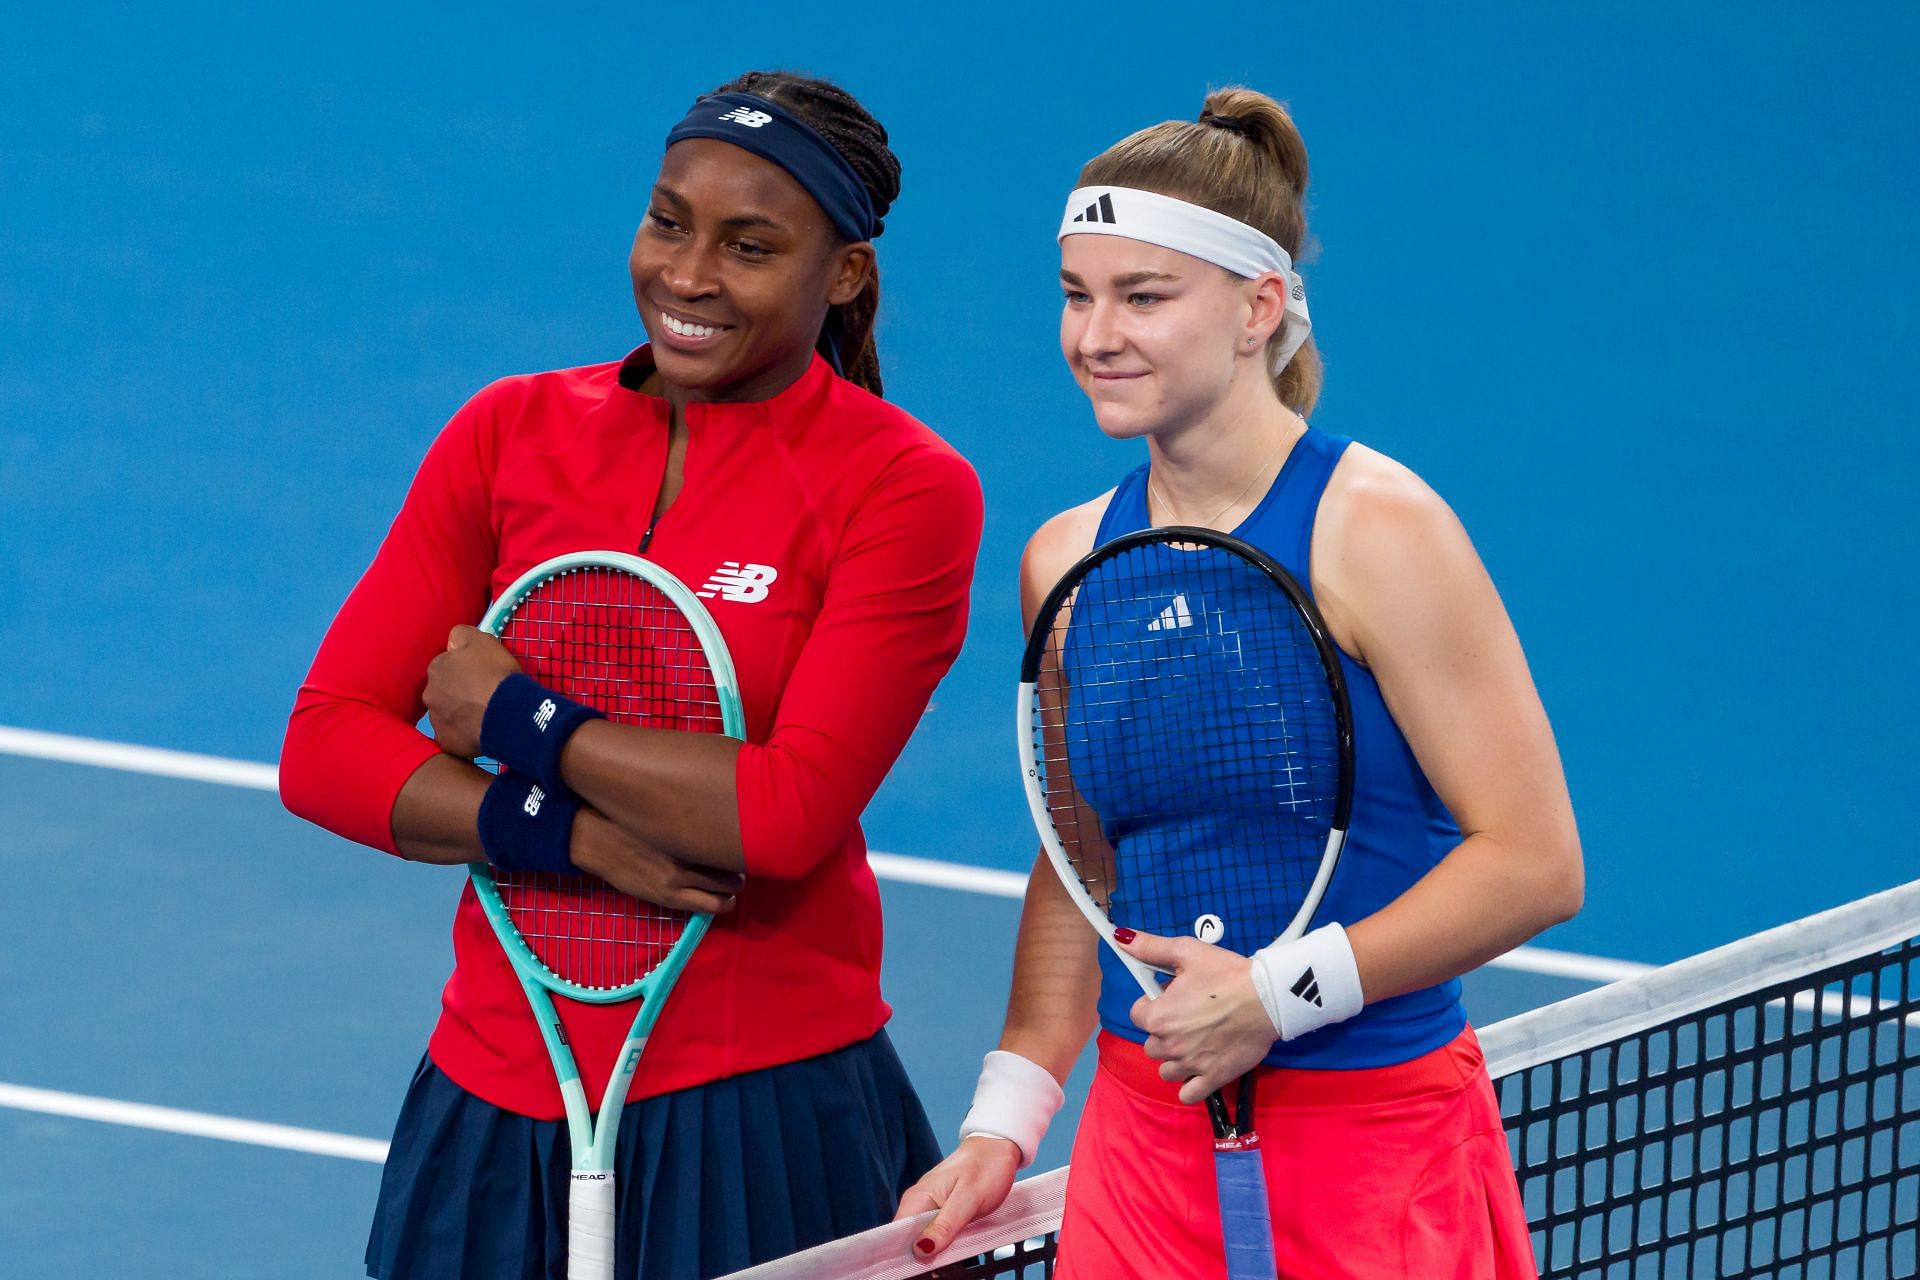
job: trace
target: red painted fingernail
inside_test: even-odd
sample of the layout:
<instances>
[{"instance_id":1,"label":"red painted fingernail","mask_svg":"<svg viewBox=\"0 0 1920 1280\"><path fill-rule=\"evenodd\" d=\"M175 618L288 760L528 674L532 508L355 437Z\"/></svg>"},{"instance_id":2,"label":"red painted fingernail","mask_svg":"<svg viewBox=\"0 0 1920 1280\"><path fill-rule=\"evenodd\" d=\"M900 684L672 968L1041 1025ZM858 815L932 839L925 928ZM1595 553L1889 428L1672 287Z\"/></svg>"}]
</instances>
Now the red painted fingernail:
<instances>
[{"instance_id":1,"label":"red painted fingernail","mask_svg":"<svg viewBox=\"0 0 1920 1280\"><path fill-rule=\"evenodd\" d=\"M936 1248L934 1240L929 1237L922 1237L915 1242L915 1251L924 1256L928 1256L934 1253Z\"/></svg>"},{"instance_id":2,"label":"red painted fingernail","mask_svg":"<svg viewBox=\"0 0 1920 1280\"><path fill-rule=\"evenodd\" d=\"M1134 930L1124 927L1115 927L1114 936L1117 941L1123 945L1131 943L1136 935Z\"/></svg>"}]
</instances>

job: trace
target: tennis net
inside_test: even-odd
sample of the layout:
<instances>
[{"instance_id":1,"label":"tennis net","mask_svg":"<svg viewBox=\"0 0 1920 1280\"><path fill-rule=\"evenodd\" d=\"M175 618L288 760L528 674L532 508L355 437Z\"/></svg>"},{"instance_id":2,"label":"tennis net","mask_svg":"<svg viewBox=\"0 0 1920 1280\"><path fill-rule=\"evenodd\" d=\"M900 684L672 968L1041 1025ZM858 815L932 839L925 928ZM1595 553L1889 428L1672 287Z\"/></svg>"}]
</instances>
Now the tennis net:
<instances>
[{"instance_id":1,"label":"tennis net","mask_svg":"<svg viewBox=\"0 0 1920 1280\"><path fill-rule=\"evenodd\" d=\"M1739 1276L1797 1280L1920 1277L1920 882L1915 882L1496 1024L1482 1032L1544 1280L1668 1280ZM999 1212L979 1220L930 1264L909 1257L920 1223L897 1223L740 1273L735 1280L1039 1280L1050 1275L1066 1170L1020 1182Z\"/></svg>"}]
</instances>

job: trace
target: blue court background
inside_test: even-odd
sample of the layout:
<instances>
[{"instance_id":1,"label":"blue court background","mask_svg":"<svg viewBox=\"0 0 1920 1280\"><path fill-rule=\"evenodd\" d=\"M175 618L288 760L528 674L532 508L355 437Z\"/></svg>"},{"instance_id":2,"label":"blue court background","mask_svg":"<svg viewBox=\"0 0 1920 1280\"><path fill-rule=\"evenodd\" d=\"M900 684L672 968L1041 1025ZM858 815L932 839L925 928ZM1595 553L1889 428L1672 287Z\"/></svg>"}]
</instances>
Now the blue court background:
<instances>
[{"instance_id":1,"label":"blue court background","mask_svg":"<svg viewBox=\"0 0 1920 1280\"><path fill-rule=\"evenodd\" d=\"M1050 19L1029 10L577 7L556 18L494 3L439 15L360 4L293 11L85 4L0 14L0 654L0 723L270 762L295 688L331 612L371 554L433 432L469 393L502 373L611 359L639 340L623 264L666 129L695 95L752 66L797 66L841 79L888 125L907 172L880 249L887 390L975 461L989 500L969 647L868 816L875 848L997 868L1024 868L1033 847L1009 751L1018 549L1041 518L1110 486L1140 455L1100 438L1056 354L1053 226L1079 163L1127 130L1196 111L1206 85L1245 81L1290 100L1314 156L1308 281L1329 381L1317 422L1406 460L1457 507L1502 588L1560 737L1589 859L1588 909L1547 943L1659 962L1911 877L1917 444L1909 408L1920 213L1920 16L1908 5L1622 5L1604 11L1269 8L1247 17L1119 4ZM0 1080L380 1135L432 1017L455 878L391 863L293 822L266 795L0 757L0 868L19 889L0 910ZM0 1110L0 1251L52 1275L141 1267L146 1274L354 1274L373 1168ZM888 886L896 1031L945 1130L997 1015L1003 968L960 995L952 955L1005 950L1014 904L946 891ZM1481 1019L1560 993L1491 972L1470 989ZM60 1226L73 1198L139 1205L127 1230Z\"/></svg>"}]
</instances>

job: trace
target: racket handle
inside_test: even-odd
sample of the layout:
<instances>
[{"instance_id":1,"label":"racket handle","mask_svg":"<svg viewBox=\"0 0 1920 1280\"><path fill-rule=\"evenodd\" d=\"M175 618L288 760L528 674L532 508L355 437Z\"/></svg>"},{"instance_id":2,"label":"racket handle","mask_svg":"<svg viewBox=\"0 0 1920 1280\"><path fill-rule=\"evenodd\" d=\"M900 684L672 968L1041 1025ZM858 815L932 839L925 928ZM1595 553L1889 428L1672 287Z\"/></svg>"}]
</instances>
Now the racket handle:
<instances>
[{"instance_id":1,"label":"racket handle","mask_svg":"<svg viewBox=\"0 0 1920 1280\"><path fill-rule=\"evenodd\" d=\"M568 1234L568 1280L612 1280L614 1272L615 1238L615 1177L612 1172L574 1171L571 1176Z\"/></svg>"},{"instance_id":2,"label":"racket handle","mask_svg":"<svg viewBox=\"0 0 1920 1280\"><path fill-rule=\"evenodd\" d=\"M1274 1280L1276 1273L1268 1199L1260 1152L1256 1142L1215 1147L1215 1166L1228 1280Z\"/></svg>"}]
</instances>

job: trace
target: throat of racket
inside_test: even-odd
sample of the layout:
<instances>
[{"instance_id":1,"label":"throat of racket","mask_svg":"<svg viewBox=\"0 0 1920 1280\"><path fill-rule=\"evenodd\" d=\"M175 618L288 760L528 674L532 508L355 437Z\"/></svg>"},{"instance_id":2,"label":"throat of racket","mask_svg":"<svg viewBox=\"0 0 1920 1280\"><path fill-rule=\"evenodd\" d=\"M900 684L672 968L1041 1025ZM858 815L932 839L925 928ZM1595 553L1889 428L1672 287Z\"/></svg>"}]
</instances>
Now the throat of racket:
<instances>
[{"instance_id":1,"label":"throat of racket","mask_svg":"<svg viewBox=\"0 0 1920 1280\"><path fill-rule=\"evenodd\" d=\"M1259 1141L1254 1122L1255 1087L1255 1071L1251 1071L1240 1079L1236 1087L1236 1100L1230 1110L1224 1089L1215 1091L1206 1098L1206 1105L1213 1130L1215 1151L1237 1151L1258 1149Z\"/></svg>"}]
</instances>

